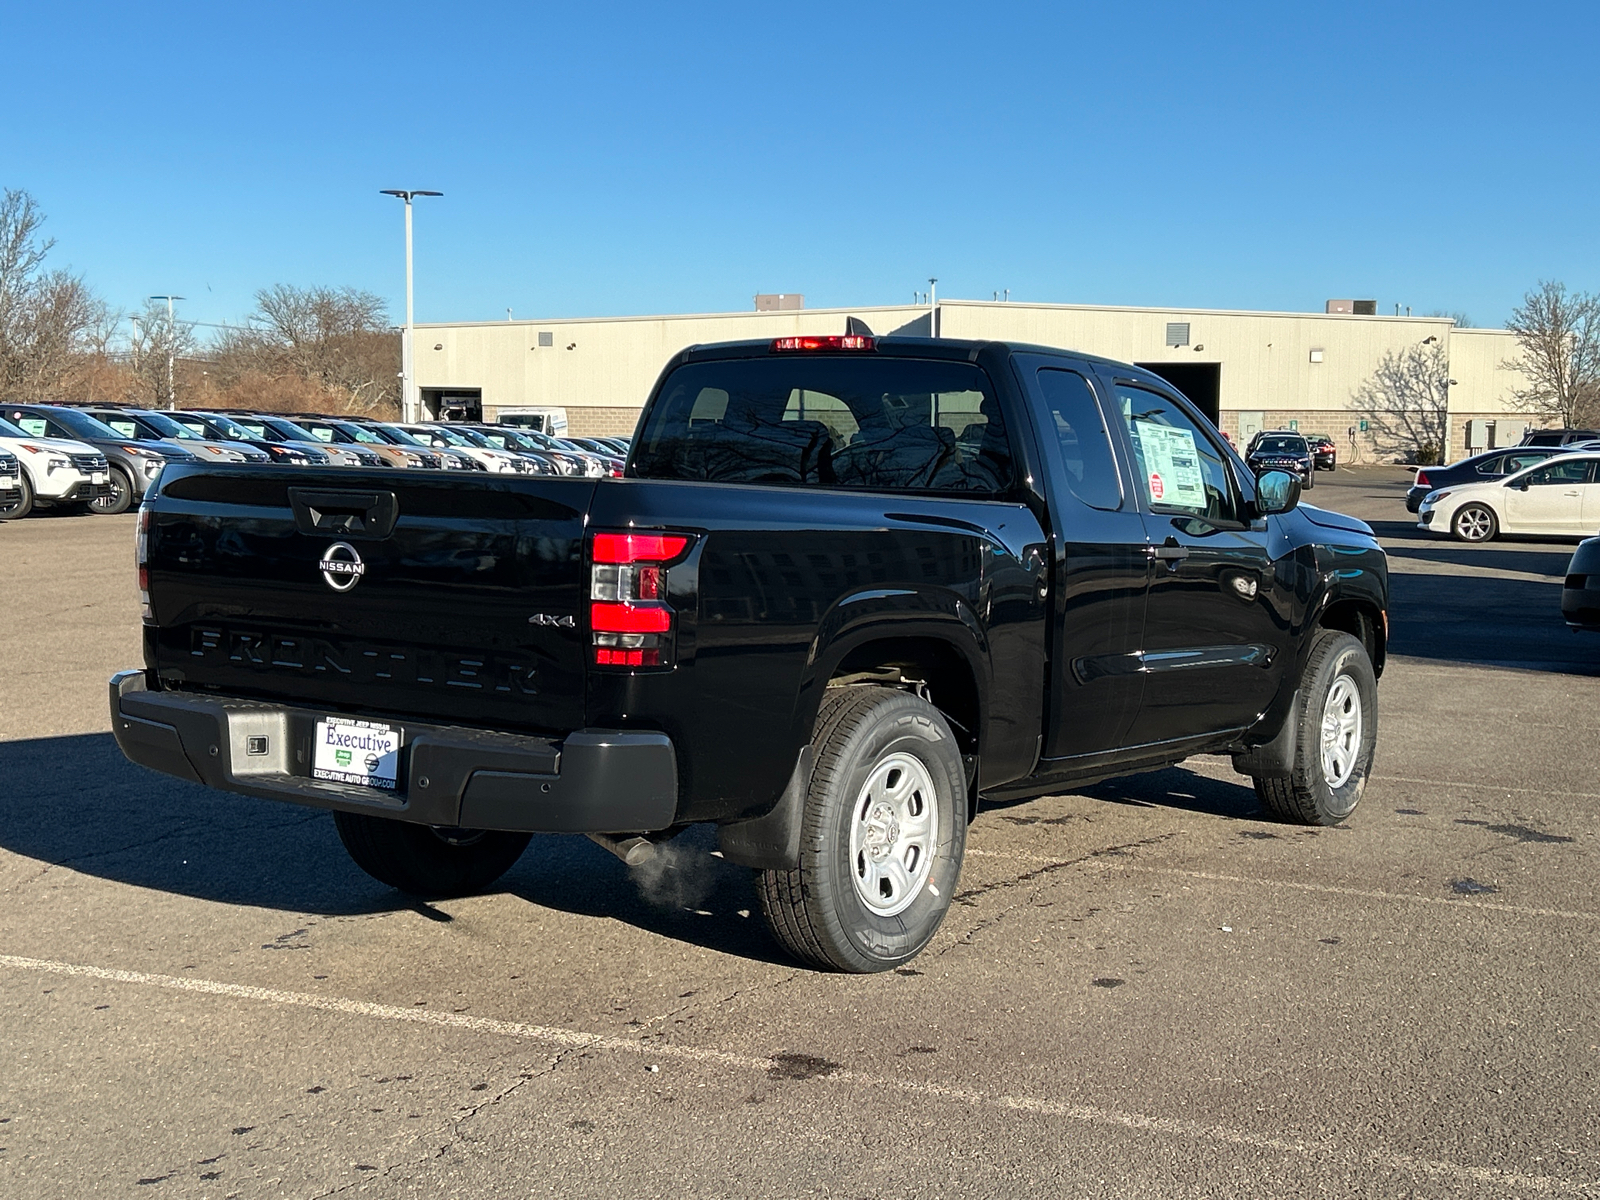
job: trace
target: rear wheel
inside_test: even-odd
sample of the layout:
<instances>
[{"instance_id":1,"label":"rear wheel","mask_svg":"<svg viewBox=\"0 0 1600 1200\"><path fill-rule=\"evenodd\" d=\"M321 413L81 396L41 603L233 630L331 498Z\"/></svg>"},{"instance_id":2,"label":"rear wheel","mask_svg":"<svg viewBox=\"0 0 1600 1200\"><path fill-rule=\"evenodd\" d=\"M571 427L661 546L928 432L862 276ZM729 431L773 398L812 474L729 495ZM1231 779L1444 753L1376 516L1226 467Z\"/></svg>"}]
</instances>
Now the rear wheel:
<instances>
[{"instance_id":1,"label":"rear wheel","mask_svg":"<svg viewBox=\"0 0 1600 1200\"><path fill-rule=\"evenodd\" d=\"M1363 794L1375 751L1378 712L1375 674L1365 646L1351 634L1326 629L1318 635L1307 661L1295 706L1288 719L1296 722L1295 763L1289 776L1255 776L1255 791L1264 808L1279 819L1306 825L1337 825L1351 815Z\"/></svg>"},{"instance_id":2,"label":"rear wheel","mask_svg":"<svg viewBox=\"0 0 1600 1200\"><path fill-rule=\"evenodd\" d=\"M113 466L108 473L108 491L89 502L89 507L92 512L103 515L115 515L125 512L131 505L134 495L134 485L131 477L120 468Z\"/></svg>"},{"instance_id":3,"label":"rear wheel","mask_svg":"<svg viewBox=\"0 0 1600 1200\"><path fill-rule=\"evenodd\" d=\"M883 971L912 959L929 943L948 910L961 868L966 834L965 774L953 733L937 709L913 694L883 687L850 687L830 692L817 716L812 742L815 763L806 800L798 869L757 871L757 888L763 912L776 939L797 958L822 969L859 973Z\"/></svg>"},{"instance_id":4,"label":"rear wheel","mask_svg":"<svg viewBox=\"0 0 1600 1200\"><path fill-rule=\"evenodd\" d=\"M1488 506L1477 503L1471 503L1463 506L1452 519L1452 531L1457 538L1465 542L1476 543L1489 540L1495 537L1498 530L1498 523L1495 513Z\"/></svg>"},{"instance_id":5,"label":"rear wheel","mask_svg":"<svg viewBox=\"0 0 1600 1200\"><path fill-rule=\"evenodd\" d=\"M29 515L34 506L34 493L26 472L21 472L19 476L20 490L0 492L0 520L20 519Z\"/></svg>"},{"instance_id":6,"label":"rear wheel","mask_svg":"<svg viewBox=\"0 0 1600 1200\"><path fill-rule=\"evenodd\" d=\"M474 894L490 886L516 862L530 841L530 834L432 827L359 813L334 812L339 837L358 866L375 879L408 894L424 898L446 898Z\"/></svg>"}]
</instances>

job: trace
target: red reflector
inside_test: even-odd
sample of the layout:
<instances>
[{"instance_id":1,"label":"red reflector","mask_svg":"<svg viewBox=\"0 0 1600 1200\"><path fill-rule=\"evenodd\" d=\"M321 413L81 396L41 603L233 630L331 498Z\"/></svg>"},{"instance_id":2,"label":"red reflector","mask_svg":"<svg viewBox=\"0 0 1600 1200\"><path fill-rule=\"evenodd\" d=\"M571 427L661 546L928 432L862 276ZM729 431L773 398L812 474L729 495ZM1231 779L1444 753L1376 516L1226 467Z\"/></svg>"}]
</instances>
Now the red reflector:
<instances>
[{"instance_id":1,"label":"red reflector","mask_svg":"<svg viewBox=\"0 0 1600 1200\"><path fill-rule=\"evenodd\" d=\"M138 583L138 588L141 593L147 593L149 589L149 580L148 567L140 564L137 569Z\"/></svg>"},{"instance_id":2,"label":"red reflector","mask_svg":"<svg viewBox=\"0 0 1600 1200\"><path fill-rule=\"evenodd\" d=\"M672 612L668 608L637 606L621 603L594 602L591 606L591 629L600 632L633 633L663 633L671 630Z\"/></svg>"},{"instance_id":3,"label":"red reflector","mask_svg":"<svg viewBox=\"0 0 1600 1200\"><path fill-rule=\"evenodd\" d=\"M660 666L660 651L653 649L635 649L631 650L600 648L595 649L595 661L597 665L628 666Z\"/></svg>"},{"instance_id":4,"label":"red reflector","mask_svg":"<svg viewBox=\"0 0 1600 1200\"><path fill-rule=\"evenodd\" d=\"M871 336L855 335L809 335L774 339L771 348L773 352L818 351L873 351L875 347L875 338Z\"/></svg>"},{"instance_id":5,"label":"red reflector","mask_svg":"<svg viewBox=\"0 0 1600 1200\"><path fill-rule=\"evenodd\" d=\"M688 544L689 538L681 535L596 533L594 541L593 562L607 564L624 564L642 561L651 562L664 562L676 557Z\"/></svg>"}]
</instances>

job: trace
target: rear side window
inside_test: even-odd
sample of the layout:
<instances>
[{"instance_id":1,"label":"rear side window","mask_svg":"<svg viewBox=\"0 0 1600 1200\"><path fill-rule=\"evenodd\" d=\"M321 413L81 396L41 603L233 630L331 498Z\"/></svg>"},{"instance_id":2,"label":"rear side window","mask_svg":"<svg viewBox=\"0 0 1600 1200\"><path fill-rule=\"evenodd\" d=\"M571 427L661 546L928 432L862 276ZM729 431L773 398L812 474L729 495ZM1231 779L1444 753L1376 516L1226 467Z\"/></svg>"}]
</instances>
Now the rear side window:
<instances>
[{"instance_id":1,"label":"rear side window","mask_svg":"<svg viewBox=\"0 0 1600 1200\"><path fill-rule=\"evenodd\" d=\"M1037 377L1046 406L1052 417L1068 486L1077 498L1092 507L1105 510L1116 510L1121 506L1122 492L1103 415L1091 385L1083 375L1066 369L1040 368Z\"/></svg>"},{"instance_id":2,"label":"rear side window","mask_svg":"<svg viewBox=\"0 0 1600 1200\"><path fill-rule=\"evenodd\" d=\"M699 363L682 366L667 379L635 446L634 469L643 478L895 491L943 491L992 495L1008 492L1013 478L1010 442L991 385L982 370L970 363L887 358L775 355L770 358Z\"/></svg>"},{"instance_id":3,"label":"rear side window","mask_svg":"<svg viewBox=\"0 0 1600 1200\"><path fill-rule=\"evenodd\" d=\"M1503 464L1507 461L1503 456L1496 456L1481 461L1475 468L1477 474L1489 476L1496 476L1502 473Z\"/></svg>"},{"instance_id":4,"label":"rear side window","mask_svg":"<svg viewBox=\"0 0 1600 1200\"><path fill-rule=\"evenodd\" d=\"M47 423L44 419L26 414L19 414L14 421L28 434L35 437L47 436Z\"/></svg>"}]
</instances>

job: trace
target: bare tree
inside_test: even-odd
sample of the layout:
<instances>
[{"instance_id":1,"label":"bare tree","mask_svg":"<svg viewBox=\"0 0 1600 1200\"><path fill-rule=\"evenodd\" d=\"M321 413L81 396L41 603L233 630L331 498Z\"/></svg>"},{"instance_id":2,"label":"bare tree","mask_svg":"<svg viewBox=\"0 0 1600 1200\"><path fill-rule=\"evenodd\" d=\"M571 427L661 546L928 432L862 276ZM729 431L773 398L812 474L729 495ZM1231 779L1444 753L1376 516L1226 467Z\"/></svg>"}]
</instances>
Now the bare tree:
<instances>
[{"instance_id":1,"label":"bare tree","mask_svg":"<svg viewBox=\"0 0 1600 1200\"><path fill-rule=\"evenodd\" d=\"M8 189L0 200L0 397L20 401L61 398L72 389L85 345L85 335L104 313L104 305L96 299L81 278L63 270L45 271L43 264L55 242L41 235L44 216L28 192Z\"/></svg>"},{"instance_id":2,"label":"bare tree","mask_svg":"<svg viewBox=\"0 0 1600 1200\"><path fill-rule=\"evenodd\" d=\"M130 401L148 407L159 407L180 401L187 388L186 379L177 372L178 360L193 357L196 347L193 325L170 314L166 305L158 301L148 301L142 312L131 317L130 352L131 356Z\"/></svg>"},{"instance_id":3,"label":"bare tree","mask_svg":"<svg viewBox=\"0 0 1600 1200\"><path fill-rule=\"evenodd\" d=\"M253 403L268 404L280 394L298 406L305 406L308 391L348 411L369 412L394 408L398 402L399 339L388 320L384 303L378 296L352 288L301 288L280 284L256 293L256 307L246 328L227 331L216 348L221 387L254 395Z\"/></svg>"},{"instance_id":4,"label":"bare tree","mask_svg":"<svg viewBox=\"0 0 1600 1200\"><path fill-rule=\"evenodd\" d=\"M1521 352L1517 359L1506 365L1521 372L1529 386L1512 394L1513 401L1520 409L1558 420L1568 429L1599 415L1600 403L1600 295L1568 291L1563 283L1542 280L1536 289L1529 292L1507 322L1507 328L1517 335Z\"/></svg>"},{"instance_id":5,"label":"bare tree","mask_svg":"<svg viewBox=\"0 0 1600 1200\"><path fill-rule=\"evenodd\" d=\"M1450 310L1436 309L1425 315L1430 317L1447 318L1452 320L1457 328L1469 329L1474 327L1470 318L1466 313L1459 310Z\"/></svg>"},{"instance_id":6,"label":"bare tree","mask_svg":"<svg viewBox=\"0 0 1600 1200\"><path fill-rule=\"evenodd\" d=\"M1386 351L1372 375L1357 389L1354 398L1369 422L1375 445L1384 454L1401 454L1426 466L1443 461L1448 408L1449 366L1443 342L1431 339L1398 352Z\"/></svg>"}]
</instances>

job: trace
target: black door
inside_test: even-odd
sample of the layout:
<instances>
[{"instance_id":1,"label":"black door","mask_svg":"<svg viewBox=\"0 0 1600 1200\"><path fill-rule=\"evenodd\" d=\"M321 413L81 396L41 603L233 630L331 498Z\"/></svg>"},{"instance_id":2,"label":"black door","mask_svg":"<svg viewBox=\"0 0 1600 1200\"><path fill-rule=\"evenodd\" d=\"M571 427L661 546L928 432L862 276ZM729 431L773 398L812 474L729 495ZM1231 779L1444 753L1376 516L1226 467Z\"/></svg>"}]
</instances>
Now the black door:
<instances>
[{"instance_id":1,"label":"black door","mask_svg":"<svg viewBox=\"0 0 1600 1200\"><path fill-rule=\"evenodd\" d=\"M1150 578L1140 656L1145 689L1128 741L1133 744L1180 740L1251 725L1275 697L1287 659L1292 563L1284 562L1283 587L1269 549L1268 523L1245 521L1244 501L1226 454L1202 421L1174 397L1128 381L1111 381L1143 510Z\"/></svg>"},{"instance_id":2,"label":"black door","mask_svg":"<svg viewBox=\"0 0 1600 1200\"><path fill-rule=\"evenodd\" d=\"M1054 545L1051 674L1043 758L1054 759L1095 753L1119 747L1139 705L1143 682L1139 652L1147 578L1145 532L1135 499L1125 495L1107 416L1091 368L1075 360L1042 355L1018 355L1015 364L1039 400L1032 408L1052 424L1038 430L1049 476Z\"/></svg>"}]
</instances>

